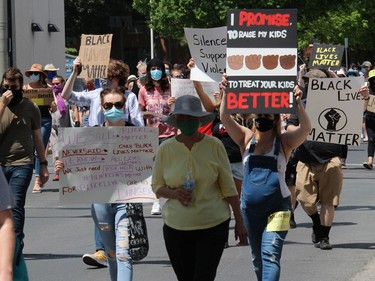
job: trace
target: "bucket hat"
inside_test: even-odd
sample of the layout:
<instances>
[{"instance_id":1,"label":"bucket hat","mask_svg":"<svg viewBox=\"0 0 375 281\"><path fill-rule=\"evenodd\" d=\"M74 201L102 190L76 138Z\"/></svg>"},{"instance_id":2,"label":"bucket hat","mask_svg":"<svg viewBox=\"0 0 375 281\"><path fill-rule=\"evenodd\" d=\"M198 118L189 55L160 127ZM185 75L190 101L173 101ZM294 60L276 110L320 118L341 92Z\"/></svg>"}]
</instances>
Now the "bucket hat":
<instances>
[{"instance_id":1,"label":"bucket hat","mask_svg":"<svg viewBox=\"0 0 375 281\"><path fill-rule=\"evenodd\" d=\"M175 104L175 108L172 114L162 120L172 126L177 128L176 115L187 115L195 117L199 117L201 125L206 125L214 120L214 114L210 112L203 112L200 99L194 96L190 95L184 95L177 98Z\"/></svg>"},{"instance_id":2,"label":"bucket hat","mask_svg":"<svg viewBox=\"0 0 375 281\"><path fill-rule=\"evenodd\" d=\"M52 64L46 64L44 67L44 71L57 71L61 69L57 68Z\"/></svg>"},{"instance_id":3,"label":"bucket hat","mask_svg":"<svg viewBox=\"0 0 375 281\"><path fill-rule=\"evenodd\" d=\"M318 69L313 69L311 70L304 75L303 74L303 78L327 78L327 75L322 71Z\"/></svg>"},{"instance_id":4,"label":"bucket hat","mask_svg":"<svg viewBox=\"0 0 375 281\"><path fill-rule=\"evenodd\" d=\"M364 61L361 65L361 67L370 67L371 69L372 65L371 62L367 61Z\"/></svg>"},{"instance_id":5,"label":"bucket hat","mask_svg":"<svg viewBox=\"0 0 375 281\"><path fill-rule=\"evenodd\" d=\"M46 76L46 75L43 71L43 66L40 64L32 64L31 68L27 71L25 73L26 76L29 77L31 72L37 72L44 76L45 78Z\"/></svg>"}]
</instances>

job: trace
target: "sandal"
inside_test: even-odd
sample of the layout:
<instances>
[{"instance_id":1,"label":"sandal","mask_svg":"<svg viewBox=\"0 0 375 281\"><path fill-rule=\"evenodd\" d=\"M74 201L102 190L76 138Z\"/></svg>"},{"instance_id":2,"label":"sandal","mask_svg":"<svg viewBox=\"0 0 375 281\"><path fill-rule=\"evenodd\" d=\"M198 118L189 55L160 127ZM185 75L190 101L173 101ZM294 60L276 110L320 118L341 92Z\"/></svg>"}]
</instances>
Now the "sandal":
<instances>
[{"instance_id":1,"label":"sandal","mask_svg":"<svg viewBox=\"0 0 375 281\"><path fill-rule=\"evenodd\" d=\"M32 192L32 193L36 194L34 193L41 193L42 191L42 184L38 175L37 177L36 175L34 185Z\"/></svg>"},{"instance_id":2,"label":"sandal","mask_svg":"<svg viewBox=\"0 0 375 281\"><path fill-rule=\"evenodd\" d=\"M373 169L373 165L371 164L369 164L365 162L364 164L363 162L363 167L365 167L367 169L372 170Z\"/></svg>"}]
</instances>

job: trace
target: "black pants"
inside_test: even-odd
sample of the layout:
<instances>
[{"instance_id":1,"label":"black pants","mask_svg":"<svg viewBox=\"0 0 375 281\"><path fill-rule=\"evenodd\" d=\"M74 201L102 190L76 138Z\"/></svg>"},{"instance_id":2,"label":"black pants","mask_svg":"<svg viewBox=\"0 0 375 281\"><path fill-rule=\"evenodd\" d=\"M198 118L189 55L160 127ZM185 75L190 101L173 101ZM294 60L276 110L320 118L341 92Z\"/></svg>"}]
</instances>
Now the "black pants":
<instances>
[{"instance_id":1,"label":"black pants","mask_svg":"<svg viewBox=\"0 0 375 281\"><path fill-rule=\"evenodd\" d=\"M366 113L366 127L368 138L368 150L367 148L368 157L374 157L375 145L375 113Z\"/></svg>"},{"instance_id":2,"label":"black pants","mask_svg":"<svg viewBox=\"0 0 375 281\"><path fill-rule=\"evenodd\" d=\"M178 280L181 281L210 281L215 279L216 273L224 248L225 242L228 240L229 224L230 219L214 227L208 229L188 231L180 231L164 225L163 230L164 238L168 254Z\"/></svg>"}]
</instances>

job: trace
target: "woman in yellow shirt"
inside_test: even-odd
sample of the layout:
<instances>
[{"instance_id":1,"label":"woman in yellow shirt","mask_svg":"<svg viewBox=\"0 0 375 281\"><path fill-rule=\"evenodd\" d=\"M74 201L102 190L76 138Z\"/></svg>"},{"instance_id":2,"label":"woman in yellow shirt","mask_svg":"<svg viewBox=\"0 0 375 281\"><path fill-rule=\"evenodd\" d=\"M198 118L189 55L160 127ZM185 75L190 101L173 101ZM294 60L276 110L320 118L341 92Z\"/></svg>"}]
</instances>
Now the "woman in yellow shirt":
<instances>
[{"instance_id":1,"label":"woman in yellow shirt","mask_svg":"<svg viewBox=\"0 0 375 281\"><path fill-rule=\"evenodd\" d=\"M231 205L235 219L235 238L240 240L240 243L247 243L247 234L240 211L238 195L234 183L228 158L223 144L216 138L202 134L197 131L199 127L213 121L214 114L202 111L200 100L193 96L186 95L180 97L176 100L174 112L164 120L168 124L179 129L182 133L162 143L158 150L152 177L152 188L158 197L163 197L168 199L162 210L164 222L163 232L167 251L178 280L214 280L228 234L231 213L229 205Z\"/></svg>"}]
</instances>

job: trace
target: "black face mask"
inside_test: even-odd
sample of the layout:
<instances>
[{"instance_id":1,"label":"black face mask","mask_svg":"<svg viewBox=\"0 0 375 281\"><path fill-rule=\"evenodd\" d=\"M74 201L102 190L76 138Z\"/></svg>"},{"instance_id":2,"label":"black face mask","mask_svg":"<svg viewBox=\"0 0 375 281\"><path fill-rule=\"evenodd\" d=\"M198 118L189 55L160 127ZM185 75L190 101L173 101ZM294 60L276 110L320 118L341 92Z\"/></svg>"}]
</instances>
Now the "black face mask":
<instances>
[{"instance_id":1,"label":"black face mask","mask_svg":"<svg viewBox=\"0 0 375 281\"><path fill-rule=\"evenodd\" d=\"M255 118L255 125L257 130L261 132L265 132L270 130L272 129L274 124L274 120L271 120L267 118L259 117L257 118Z\"/></svg>"},{"instance_id":2,"label":"black face mask","mask_svg":"<svg viewBox=\"0 0 375 281\"><path fill-rule=\"evenodd\" d=\"M14 106L18 104L22 101L23 97L23 90L21 89L17 89L19 90L11 90L13 95L13 97L9 103L8 106L10 107ZM1 95L0 95L1 97L3 93L7 91L7 89L2 88L1 91Z\"/></svg>"}]
</instances>

